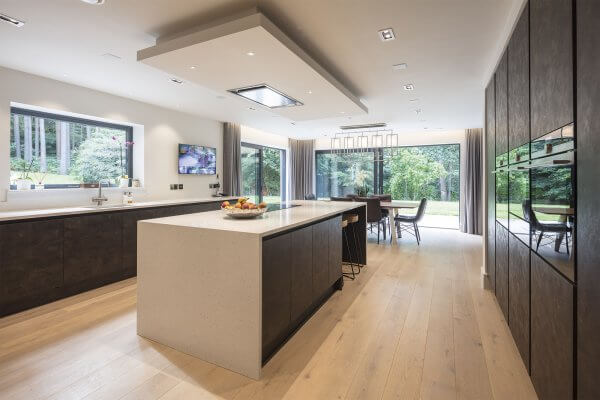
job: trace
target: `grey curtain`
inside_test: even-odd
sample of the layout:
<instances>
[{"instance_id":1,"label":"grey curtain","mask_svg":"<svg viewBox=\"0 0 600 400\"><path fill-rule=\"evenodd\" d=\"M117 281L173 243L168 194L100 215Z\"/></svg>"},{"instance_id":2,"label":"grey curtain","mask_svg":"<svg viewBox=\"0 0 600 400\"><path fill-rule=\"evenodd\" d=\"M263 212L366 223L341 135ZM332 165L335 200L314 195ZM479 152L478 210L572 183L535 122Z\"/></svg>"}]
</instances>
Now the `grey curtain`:
<instances>
[{"instance_id":1,"label":"grey curtain","mask_svg":"<svg viewBox=\"0 0 600 400\"><path fill-rule=\"evenodd\" d=\"M466 140L465 171L464 196L462 204L460 227L462 232L480 235L482 234L482 129L466 129Z\"/></svg>"},{"instance_id":2,"label":"grey curtain","mask_svg":"<svg viewBox=\"0 0 600 400\"><path fill-rule=\"evenodd\" d=\"M301 140L289 139L290 159L290 199L302 199L309 194L313 194L314 182L313 184L315 154L314 150L315 144L315 140Z\"/></svg>"},{"instance_id":3,"label":"grey curtain","mask_svg":"<svg viewBox=\"0 0 600 400\"><path fill-rule=\"evenodd\" d=\"M241 193L241 129L239 124L231 123L228 122L223 124L223 193L233 196L239 196Z\"/></svg>"}]
</instances>

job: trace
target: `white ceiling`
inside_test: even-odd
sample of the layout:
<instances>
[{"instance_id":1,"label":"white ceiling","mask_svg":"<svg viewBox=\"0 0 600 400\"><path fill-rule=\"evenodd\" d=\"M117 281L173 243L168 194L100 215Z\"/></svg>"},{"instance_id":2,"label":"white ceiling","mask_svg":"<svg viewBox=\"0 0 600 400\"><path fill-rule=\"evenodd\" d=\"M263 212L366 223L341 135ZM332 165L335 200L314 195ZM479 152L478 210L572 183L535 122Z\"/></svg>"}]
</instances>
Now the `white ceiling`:
<instances>
[{"instance_id":1,"label":"white ceiling","mask_svg":"<svg viewBox=\"0 0 600 400\"><path fill-rule=\"evenodd\" d=\"M422 132L483 126L483 90L490 71L523 0L330 0L107 0L103 6L92 6L77 0L0 0L0 12L26 21L26 25L19 29L0 23L0 65L218 120L237 122L270 132L296 137L314 137L337 131L338 125L376 122L386 122L398 132ZM369 108L368 115L295 122L265 109L249 110L247 102L226 95L220 91L189 82L179 85L169 82L170 75L136 61L136 51L155 45L157 37L166 37L256 6ZM395 29L396 41L380 42L376 31L388 27ZM407 70L393 71L392 64L407 63ZM409 93L402 88L407 83L413 83L416 89ZM118 55L121 59L105 57L106 52Z\"/></svg>"}]
</instances>

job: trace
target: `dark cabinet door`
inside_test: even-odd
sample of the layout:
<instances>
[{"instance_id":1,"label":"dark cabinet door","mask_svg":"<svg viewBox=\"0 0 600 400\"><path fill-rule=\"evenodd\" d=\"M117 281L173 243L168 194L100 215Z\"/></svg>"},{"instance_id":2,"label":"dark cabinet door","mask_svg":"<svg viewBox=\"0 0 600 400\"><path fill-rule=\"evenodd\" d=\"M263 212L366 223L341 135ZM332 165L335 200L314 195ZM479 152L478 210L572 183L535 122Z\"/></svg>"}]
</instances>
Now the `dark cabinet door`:
<instances>
[{"instance_id":1,"label":"dark cabinet door","mask_svg":"<svg viewBox=\"0 0 600 400\"><path fill-rule=\"evenodd\" d=\"M496 225L496 295L498 302L507 322L509 321L509 270L508 257L509 255L508 230L498 223Z\"/></svg>"},{"instance_id":2,"label":"dark cabinet door","mask_svg":"<svg viewBox=\"0 0 600 400\"><path fill-rule=\"evenodd\" d=\"M122 276L122 218L121 213L106 213L95 215L87 215L64 219L64 283L68 290L73 292L83 290L119 280Z\"/></svg>"},{"instance_id":3,"label":"dark cabinet door","mask_svg":"<svg viewBox=\"0 0 600 400\"><path fill-rule=\"evenodd\" d=\"M342 239L341 216L338 216L329 220L329 286L333 285L337 281L342 277Z\"/></svg>"},{"instance_id":4,"label":"dark cabinet door","mask_svg":"<svg viewBox=\"0 0 600 400\"><path fill-rule=\"evenodd\" d=\"M597 75L600 70L600 2L596 0L576 0L577 18L577 151L577 258L577 394L580 399L600 399L600 386L598 379L600 368L600 341L598 336L600 332L600 254L598 247L598 239L600 235L600 214L598 210L598 200L600 193L598 182L598 173L600 166L600 82Z\"/></svg>"},{"instance_id":5,"label":"dark cabinet door","mask_svg":"<svg viewBox=\"0 0 600 400\"><path fill-rule=\"evenodd\" d=\"M537 138L573 122L573 63L572 0L530 0L530 61L531 75L530 79L531 101L531 138Z\"/></svg>"},{"instance_id":6,"label":"dark cabinet door","mask_svg":"<svg viewBox=\"0 0 600 400\"><path fill-rule=\"evenodd\" d=\"M529 365L530 309L530 268L529 247L520 241L516 236L509 234L509 309L510 322L509 326L516 344L526 368L529 370Z\"/></svg>"},{"instance_id":7,"label":"dark cabinet door","mask_svg":"<svg viewBox=\"0 0 600 400\"><path fill-rule=\"evenodd\" d=\"M495 169L495 82L493 77L486 89L485 93L486 145L486 153L487 203L487 230L486 253L487 272L492 291L495 292L495 273L496 269L495 252L495 196L495 174L491 174Z\"/></svg>"},{"instance_id":8,"label":"dark cabinet door","mask_svg":"<svg viewBox=\"0 0 600 400\"><path fill-rule=\"evenodd\" d=\"M50 220L33 222L18 222L0 226L0 312L3 314L15 312L52 301L60 296L60 289L63 283L63 220Z\"/></svg>"},{"instance_id":9,"label":"dark cabinet door","mask_svg":"<svg viewBox=\"0 0 600 400\"><path fill-rule=\"evenodd\" d=\"M318 302L326 292L329 287L329 221L323 221L313 225L313 260L312 264L313 268L313 302Z\"/></svg>"},{"instance_id":10,"label":"dark cabinet door","mask_svg":"<svg viewBox=\"0 0 600 400\"><path fill-rule=\"evenodd\" d=\"M291 303L290 292L292 276L291 270L292 258L292 235L288 233L272 238L263 241L262 280L262 349L263 361L270 356L273 352L283 341L289 332L291 319Z\"/></svg>"},{"instance_id":11,"label":"dark cabinet door","mask_svg":"<svg viewBox=\"0 0 600 400\"><path fill-rule=\"evenodd\" d=\"M499 156L508 152L508 71L508 63L507 52L505 52L502 57L495 73L495 89L496 123L496 155Z\"/></svg>"},{"instance_id":12,"label":"dark cabinet door","mask_svg":"<svg viewBox=\"0 0 600 400\"><path fill-rule=\"evenodd\" d=\"M574 325L573 314L574 289L571 283L560 275L535 253L531 251L531 378L540 399L568 399L573 397L573 329Z\"/></svg>"},{"instance_id":13,"label":"dark cabinet door","mask_svg":"<svg viewBox=\"0 0 600 400\"><path fill-rule=\"evenodd\" d=\"M312 268L313 258L312 259L313 237L312 226L311 226L310 226L291 232L292 253L291 262L291 320L294 325L302 321L310 310L313 300L312 296L313 274Z\"/></svg>"},{"instance_id":14,"label":"dark cabinet door","mask_svg":"<svg viewBox=\"0 0 600 400\"><path fill-rule=\"evenodd\" d=\"M528 143L530 140L529 123L530 125L529 106L529 9L527 4L517 23L508 45L508 112L509 149L511 150Z\"/></svg>"},{"instance_id":15,"label":"dark cabinet door","mask_svg":"<svg viewBox=\"0 0 600 400\"><path fill-rule=\"evenodd\" d=\"M138 221L160 217L162 213L162 211L158 209L145 209L122 213L122 266L123 278L129 278L137 275L137 225Z\"/></svg>"}]
</instances>

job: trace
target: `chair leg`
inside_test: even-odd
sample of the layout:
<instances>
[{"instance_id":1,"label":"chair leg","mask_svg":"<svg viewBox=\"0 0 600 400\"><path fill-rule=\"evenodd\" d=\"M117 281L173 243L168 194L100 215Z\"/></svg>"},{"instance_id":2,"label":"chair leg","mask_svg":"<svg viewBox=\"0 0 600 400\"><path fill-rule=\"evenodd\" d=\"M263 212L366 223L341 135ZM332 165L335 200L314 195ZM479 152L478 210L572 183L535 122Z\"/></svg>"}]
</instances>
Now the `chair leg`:
<instances>
[{"instance_id":1,"label":"chair leg","mask_svg":"<svg viewBox=\"0 0 600 400\"><path fill-rule=\"evenodd\" d=\"M381 243L380 242L380 229L381 225L382 224L378 223L377 236L377 244Z\"/></svg>"},{"instance_id":2,"label":"chair leg","mask_svg":"<svg viewBox=\"0 0 600 400\"><path fill-rule=\"evenodd\" d=\"M382 220L383 228L383 237L384 241L387 240L387 229L386 220L384 219Z\"/></svg>"},{"instance_id":3,"label":"chair leg","mask_svg":"<svg viewBox=\"0 0 600 400\"><path fill-rule=\"evenodd\" d=\"M357 256L357 261L358 273L356 274L360 274L361 265L362 257L362 252L358 241L354 224L352 226L352 234L355 247L355 252Z\"/></svg>"},{"instance_id":4,"label":"chair leg","mask_svg":"<svg viewBox=\"0 0 600 400\"><path fill-rule=\"evenodd\" d=\"M536 251L538 251L539 247L540 244L543 236L543 231L541 231L537 241L536 247Z\"/></svg>"},{"instance_id":5,"label":"chair leg","mask_svg":"<svg viewBox=\"0 0 600 400\"><path fill-rule=\"evenodd\" d=\"M350 260L351 260L352 260L352 256L351 249L349 245L348 237L346 229L343 229L344 240L343 240L346 245L346 249L347 249ZM349 273L344 273L343 271L342 275L353 280L355 279L356 275L354 270L354 266L352 262L352 261L350 261L351 270L351 274Z\"/></svg>"},{"instance_id":6,"label":"chair leg","mask_svg":"<svg viewBox=\"0 0 600 400\"><path fill-rule=\"evenodd\" d=\"M566 249L567 255L569 255L569 237L568 232L565 233L565 237Z\"/></svg>"},{"instance_id":7,"label":"chair leg","mask_svg":"<svg viewBox=\"0 0 600 400\"><path fill-rule=\"evenodd\" d=\"M417 223L413 222L413 228L415 232L415 236L417 240L417 244L420 245L420 241L417 229L416 224Z\"/></svg>"}]
</instances>

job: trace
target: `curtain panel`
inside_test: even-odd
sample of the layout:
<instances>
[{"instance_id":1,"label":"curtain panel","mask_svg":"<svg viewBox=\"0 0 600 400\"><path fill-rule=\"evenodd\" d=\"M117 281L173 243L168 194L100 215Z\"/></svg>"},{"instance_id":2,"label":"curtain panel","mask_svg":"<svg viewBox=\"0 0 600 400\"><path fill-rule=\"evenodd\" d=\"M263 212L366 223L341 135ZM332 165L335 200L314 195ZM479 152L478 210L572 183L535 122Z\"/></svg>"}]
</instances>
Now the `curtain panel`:
<instances>
[{"instance_id":1,"label":"curtain panel","mask_svg":"<svg viewBox=\"0 0 600 400\"><path fill-rule=\"evenodd\" d=\"M239 124L227 122L223 124L223 193L233 196L237 196L241 195L241 128Z\"/></svg>"},{"instance_id":2,"label":"curtain panel","mask_svg":"<svg viewBox=\"0 0 600 400\"><path fill-rule=\"evenodd\" d=\"M460 215L460 227L462 232L473 234L481 235L483 222L482 213L482 139L482 128L468 129L466 131L465 179L464 188L464 198Z\"/></svg>"},{"instance_id":3,"label":"curtain panel","mask_svg":"<svg viewBox=\"0 0 600 400\"><path fill-rule=\"evenodd\" d=\"M306 195L314 193L314 180L315 144L315 140L301 140L289 139L290 159L290 199L304 199Z\"/></svg>"}]
</instances>

